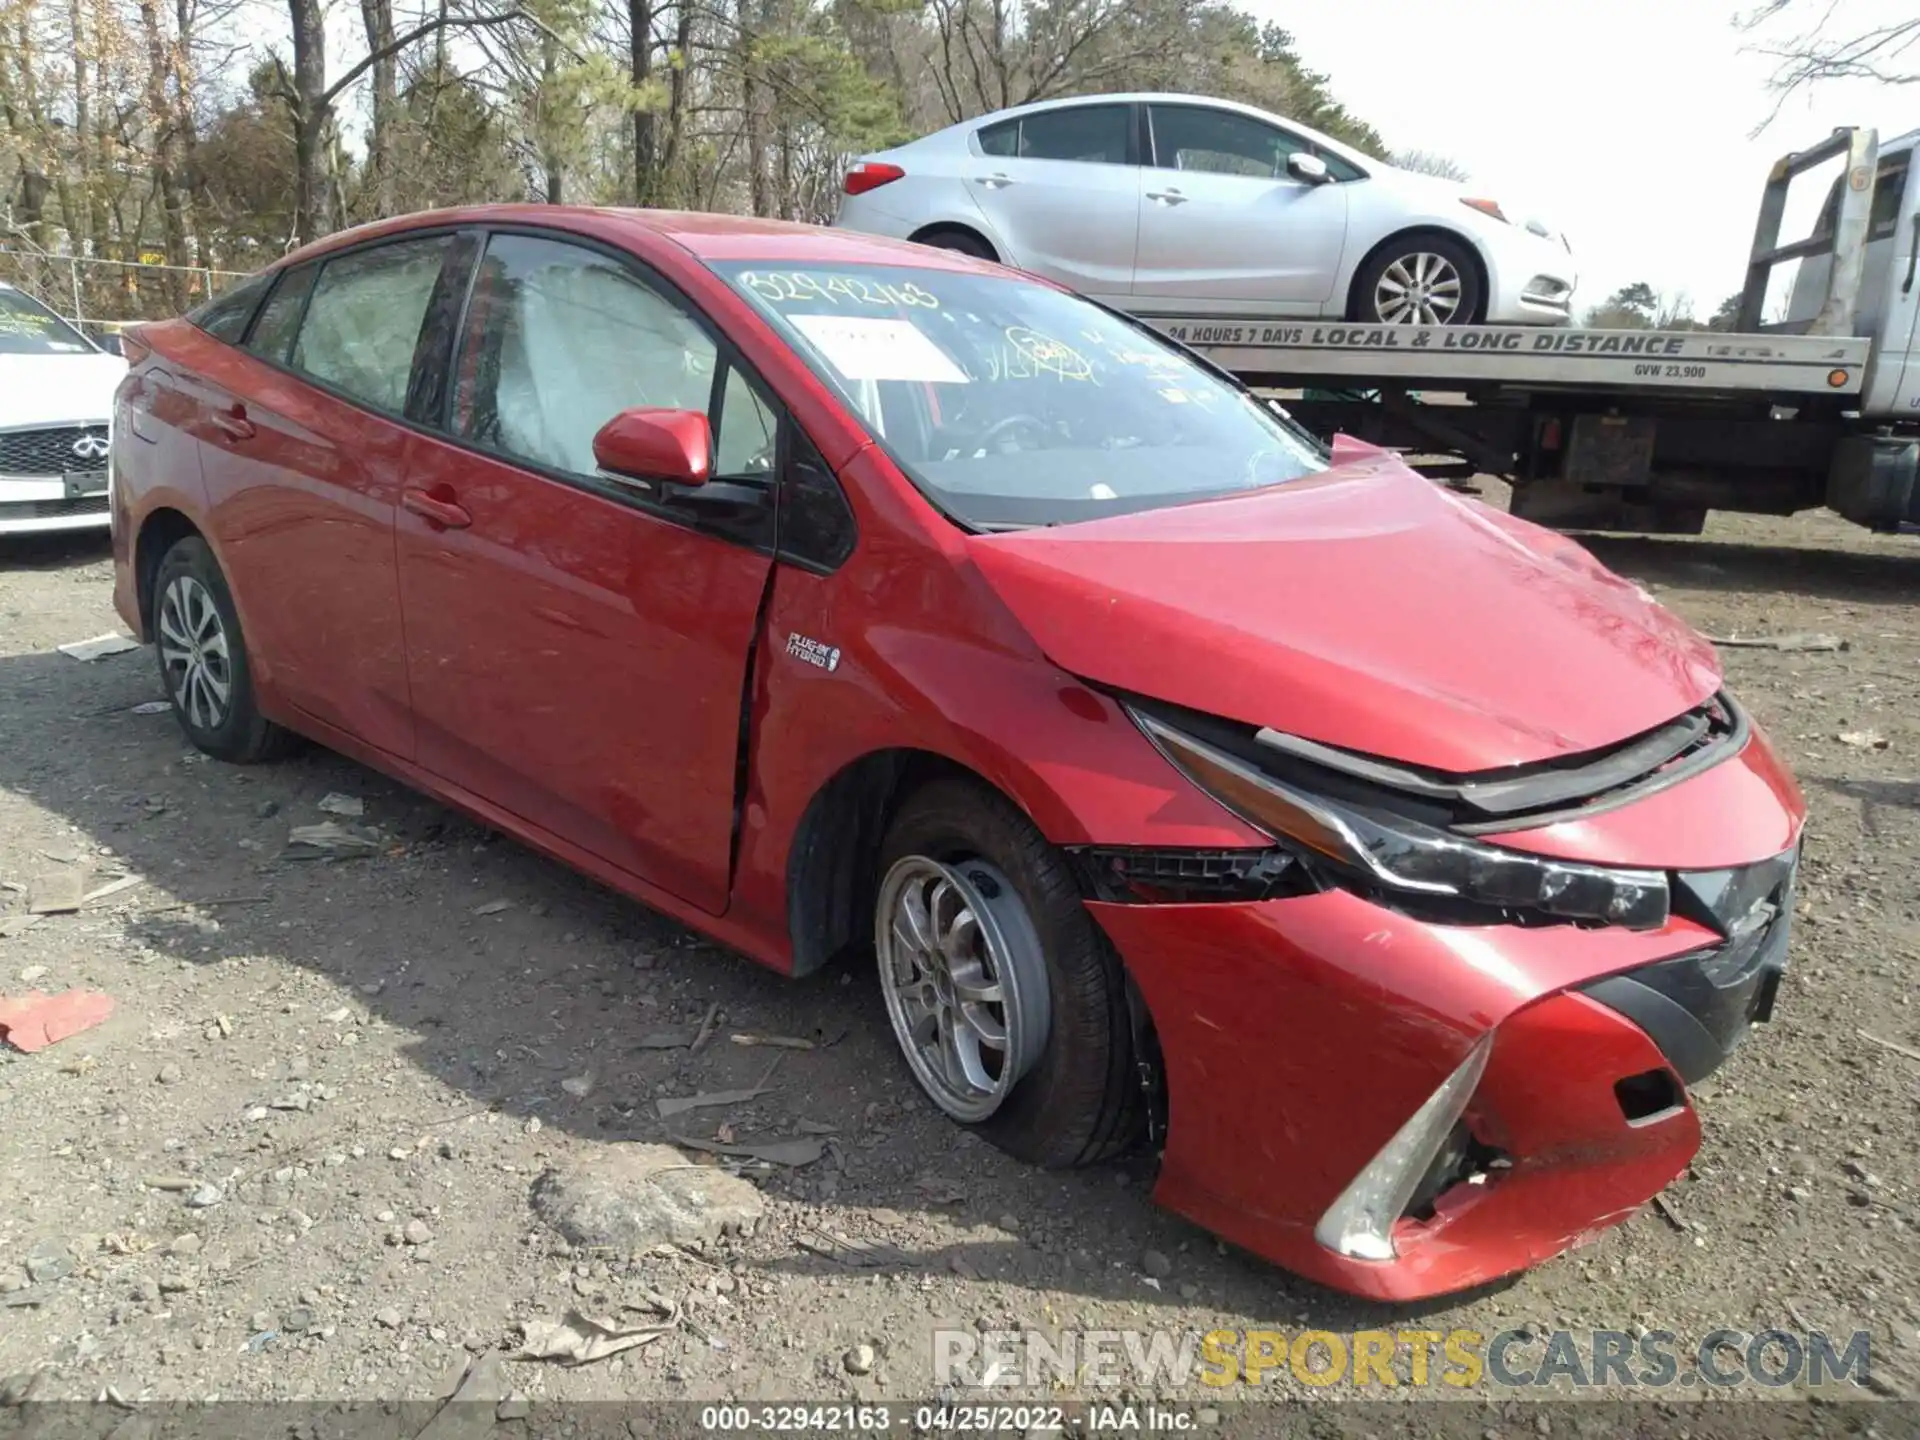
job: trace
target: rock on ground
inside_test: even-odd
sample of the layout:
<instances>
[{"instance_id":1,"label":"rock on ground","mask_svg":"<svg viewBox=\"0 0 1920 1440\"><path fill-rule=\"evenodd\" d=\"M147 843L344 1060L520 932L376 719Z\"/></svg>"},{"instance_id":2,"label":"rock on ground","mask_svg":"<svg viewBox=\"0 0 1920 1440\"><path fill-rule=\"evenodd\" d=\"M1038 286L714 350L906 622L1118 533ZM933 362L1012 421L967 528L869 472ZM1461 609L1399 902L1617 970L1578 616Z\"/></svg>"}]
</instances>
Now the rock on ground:
<instances>
[{"instance_id":1,"label":"rock on ground","mask_svg":"<svg viewBox=\"0 0 1920 1440\"><path fill-rule=\"evenodd\" d=\"M695 1165L671 1146L635 1143L618 1145L544 1173L534 1184L531 1201L537 1214L572 1244L637 1252L658 1244L687 1244L713 1240L730 1233L750 1233L765 1212L760 1192L750 1183L711 1167Z\"/></svg>"}]
</instances>

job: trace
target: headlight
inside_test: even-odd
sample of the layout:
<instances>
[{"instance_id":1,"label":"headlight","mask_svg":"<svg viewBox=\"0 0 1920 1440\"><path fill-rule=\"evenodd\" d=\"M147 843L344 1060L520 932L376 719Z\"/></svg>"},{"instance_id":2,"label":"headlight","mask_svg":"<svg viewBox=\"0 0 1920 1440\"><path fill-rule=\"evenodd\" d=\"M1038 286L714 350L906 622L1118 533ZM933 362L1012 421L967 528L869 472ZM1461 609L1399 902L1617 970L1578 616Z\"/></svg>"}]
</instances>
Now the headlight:
<instances>
[{"instance_id":1,"label":"headlight","mask_svg":"<svg viewBox=\"0 0 1920 1440\"><path fill-rule=\"evenodd\" d=\"M1657 929L1669 918L1669 893L1664 873L1583 865L1496 847L1397 815L1331 801L1279 781L1232 755L1135 709L1134 720L1177 768L1247 822L1331 869L1337 877L1403 896L1453 900L1638 929Z\"/></svg>"}]
</instances>

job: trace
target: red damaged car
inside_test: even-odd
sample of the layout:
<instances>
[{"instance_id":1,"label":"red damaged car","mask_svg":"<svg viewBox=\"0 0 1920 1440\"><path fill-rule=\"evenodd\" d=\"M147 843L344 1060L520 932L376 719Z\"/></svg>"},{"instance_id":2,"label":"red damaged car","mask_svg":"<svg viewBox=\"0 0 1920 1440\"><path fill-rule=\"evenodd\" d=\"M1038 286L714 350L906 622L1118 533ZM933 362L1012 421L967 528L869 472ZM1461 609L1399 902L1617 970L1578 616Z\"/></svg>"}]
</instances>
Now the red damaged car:
<instances>
[{"instance_id":1,"label":"red damaged car","mask_svg":"<svg viewBox=\"0 0 1920 1440\"><path fill-rule=\"evenodd\" d=\"M1700 1134L1689 1092L1771 1008L1784 963L1804 802L1699 637L1569 541L1440 490L1377 450L1319 447L1272 405L1123 317L1044 283L954 254L839 232L699 215L509 207L428 214L343 233L295 254L186 318L140 329L115 412L111 481L118 609L156 653L185 734L212 756L258 761L296 732L387 772L790 974L869 946L903 1058L930 1102L1016 1156L1051 1166L1094 1162L1141 1143L1162 1150L1157 1199L1221 1235L1333 1287L1396 1300L1449 1292L1537 1263L1632 1213L1687 1165Z\"/></svg>"}]
</instances>

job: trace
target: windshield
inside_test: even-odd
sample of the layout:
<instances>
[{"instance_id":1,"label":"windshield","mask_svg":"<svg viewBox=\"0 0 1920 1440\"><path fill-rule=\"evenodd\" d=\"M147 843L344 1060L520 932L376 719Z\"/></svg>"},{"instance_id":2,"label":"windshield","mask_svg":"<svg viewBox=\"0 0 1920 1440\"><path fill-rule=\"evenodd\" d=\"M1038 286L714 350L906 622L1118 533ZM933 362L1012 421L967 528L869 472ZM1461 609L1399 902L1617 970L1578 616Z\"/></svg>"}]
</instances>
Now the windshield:
<instances>
[{"instance_id":1,"label":"windshield","mask_svg":"<svg viewBox=\"0 0 1920 1440\"><path fill-rule=\"evenodd\" d=\"M68 324L21 292L0 286L0 354L39 355L89 353L94 349Z\"/></svg>"},{"instance_id":2,"label":"windshield","mask_svg":"<svg viewBox=\"0 0 1920 1440\"><path fill-rule=\"evenodd\" d=\"M1023 279L904 267L729 264L714 267L761 310L818 374L838 390L907 473L948 515L979 530L1051 525L1175 504L1285 482L1325 468L1322 451L1274 410L1128 322L1081 299Z\"/></svg>"}]
</instances>

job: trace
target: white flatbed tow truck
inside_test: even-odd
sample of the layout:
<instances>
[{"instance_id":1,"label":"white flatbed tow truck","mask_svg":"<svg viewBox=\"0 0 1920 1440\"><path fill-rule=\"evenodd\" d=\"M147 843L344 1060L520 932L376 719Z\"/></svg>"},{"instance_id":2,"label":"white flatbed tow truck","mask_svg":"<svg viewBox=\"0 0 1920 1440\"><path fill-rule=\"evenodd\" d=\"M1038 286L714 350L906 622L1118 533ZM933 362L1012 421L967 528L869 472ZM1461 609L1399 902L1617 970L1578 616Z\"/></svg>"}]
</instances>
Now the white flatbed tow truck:
<instances>
[{"instance_id":1,"label":"white flatbed tow truck","mask_svg":"<svg viewBox=\"0 0 1920 1440\"><path fill-rule=\"evenodd\" d=\"M1784 515L1824 505L1873 530L1920 532L1920 359L1913 351L1920 300L1920 166L1911 165L1920 130L1881 146L1873 129L1842 129L1816 147L1781 158L1768 176L1738 319L1730 332L1488 326L1407 326L1136 312L1142 320L1259 389L1307 389L1308 398L1282 402L1293 418L1324 437L1339 432L1432 460L1416 467L1442 480L1489 473L1511 481L1513 512L1559 528L1697 534L1711 509ZM1836 159L1844 161L1810 238L1782 245L1779 236L1792 179ZM1784 322L1760 323L1774 266L1801 260Z\"/></svg>"}]
</instances>

